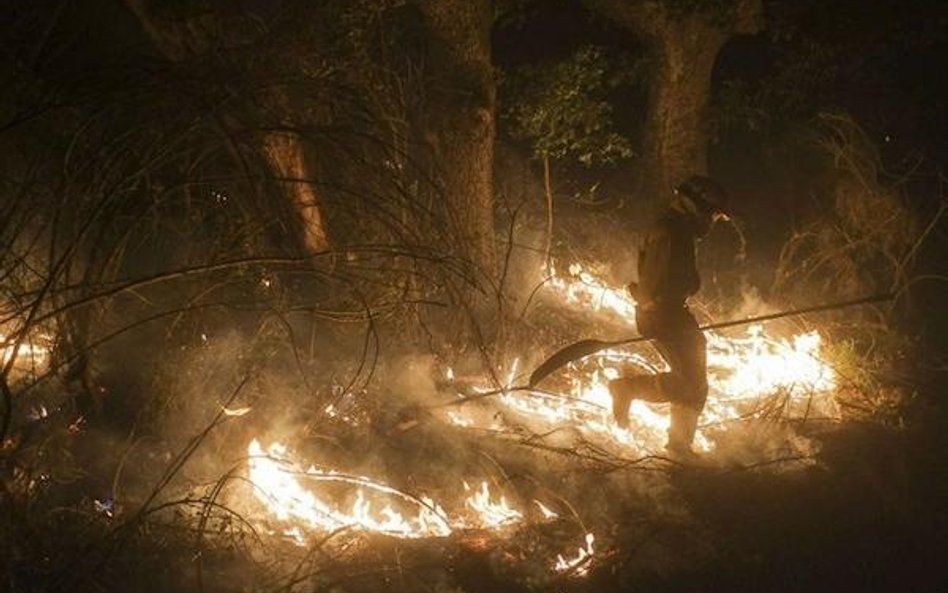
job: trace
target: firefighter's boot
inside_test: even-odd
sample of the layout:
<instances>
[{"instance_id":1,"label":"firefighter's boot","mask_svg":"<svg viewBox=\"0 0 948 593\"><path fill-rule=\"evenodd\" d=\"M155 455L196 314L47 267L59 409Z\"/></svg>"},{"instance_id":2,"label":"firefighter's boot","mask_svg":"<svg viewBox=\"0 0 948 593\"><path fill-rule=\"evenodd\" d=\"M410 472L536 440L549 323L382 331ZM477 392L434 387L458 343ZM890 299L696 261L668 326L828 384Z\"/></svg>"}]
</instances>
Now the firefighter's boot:
<instances>
[{"instance_id":1,"label":"firefighter's boot","mask_svg":"<svg viewBox=\"0 0 948 593\"><path fill-rule=\"evenodd\" d=\"M608 386L612 399L612 407L613 417L616 423L620 428L629 429L629 413L631 402L641 391L644 377L635 375L631 375L618 378L610 381Z\"/></svg>"},{"instance_id":2,"label":"firefighter's boot","mask_svg":"<svg viewBox=\"0 0 948 593\"><path fill-rule=\"evenodd\" d=\"M671 416L666 449L672 458L677 459L687 460L697 457L692 448L692 444L696 430L698 419L701 411L693 407L681 404L673 403L671 407Z\"/></svg>"}]
</instances>

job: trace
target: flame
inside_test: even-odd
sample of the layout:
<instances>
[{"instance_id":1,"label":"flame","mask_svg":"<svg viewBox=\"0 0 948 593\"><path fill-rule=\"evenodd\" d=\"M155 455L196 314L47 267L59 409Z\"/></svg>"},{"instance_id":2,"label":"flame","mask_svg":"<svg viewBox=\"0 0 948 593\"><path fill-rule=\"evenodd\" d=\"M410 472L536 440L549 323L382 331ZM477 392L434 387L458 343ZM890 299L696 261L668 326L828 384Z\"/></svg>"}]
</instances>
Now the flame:
<instances>
[{"instance_id":1,"label":"flame","mask_svg":"<svg viewBox=\"0 0 948 593\"><path fill-rule=\"evenodd\" d=\"M797 335L790 340L769 338L761 325L748 326L745 337L727 338L709 331L708 367L727 370L722 378L720 372L712 376L712 381L718 391L732 399L751 397L787 388L794 393L805 393L810 391L829 392L835 388L835 372L820 359L821 336L815 331Z\"/></svg>"},{"instance_id":2,"label":"flame","mask_svg":"<svg viewBox=\"0 0 948 593\"><path fill-rule=\"evenodd\" d=\"M426 496L417 497L370 478L311 466L305 470L291 460L284 445L275 442L265 449L256 438L248 446L248 471L256 498L281 524L281 532L303 546L311 533L350 529L402 538L446 537L460 529L480 529L498 533L525 522L525 513L511 505L503 493L492 492L487 480L462 482L464 494L456 498L455 512L449 514L440 503ZM714 425L769 411L776 405L783 416L818 415L837 419L840 413L834 398L835 374L821 356L821 336L815 331L788 337L772 337L763 326L755 325L736 337L707 332L710 394L694 445L707 452L714 446L705 431ZM566 428L609 441L616 446L650 452L663 447L670 417L666 405L653 405L637 400L632 403L629 430L618 429L611 417L611 398L607 387L610 380L628 372L654 373L664 371L664 362L645 348L641 351L607 350L568 365L552 392L536 389L503 391L495 400L526 423L542 423L544 430ZM591 271L573 263L565 276L552 275L547 296L623 323L627 328L633 326L635 302L623 289L612 287ZM591 531L574 554L558 554L552 568L556 573L581 577L589 573L595 539ZM505 415L453 409L445 412L445 420L458 427L502 429ZM534 499L542 520L557 520L558 514ZM522 361L514 359L505 374L509 385L513 385ZM331 406L324 411L332 417L340 412ZM452 368L443 371L449 381L455 377Z\"/></svg>"},{"instance_id":3,"label":"flame","mask_svg":"<svg viewBox=\"0 0 948 593\"><path fill-rule=\"evenodd\" d=\"M553 568L556 572L566 573L579 577L588 575L590 565L590 561L594 553L593 546L595 539L593 533L587 533L585 537L585 546L579 548L577 553L574 557L567 559L561 554L557 556L556 562Z\"/></svg>"},{"instance_id":4,"label":"flame","mask_svg":"<svg viewBox=\"0 0 948 593\"><path fill-rule=\"evenodd\" d=\"M491 496L487 481L482 481L479 489L471 494L465 501L466 506L475 513L481 526L488 528L497 528L519 522L523 517L522 513L510 507L502 494L496 502ZM471 492L471 488L466 481L463 485L466 492Z\"/></svg>"},{"instance_id":5,"label":"flame","mask_svg":"<svg viewBox=\"0 0 948 593\"><path fill-rule=\"evenodd\" d=\"M621 290L611 287L601 280L591 271L584 268L581 264L575 263L568 266L568 276L561 276L557 274L555 266L551 264L549 270L549 281L547 285L554 293L559 294L567 304L580 307L584 309L596 312L605 312L615 314L624 319L631 319L635 309L635 302L625 289Z\"/></svg>"},{"instance_id":6,"label":"flame","mask_svg":"<svg viewBox=\"0 0 948 593\"><path fill-rule=\"evenodd\" d=\"M314 467L304 470L290 460L285 445L273 443L265 450L256 438L248 446L249 481L253 484L256 497L285 526L283 533L301 544L305 543L305 533L309 531L330 532L346 528L354 528L401 538L441 537L449 535L456 529L481 529L496 530L516 524L523 519L523 513L510 505L504 495L494 496L485 480L475 492L465 481L463 486L468 495L464 502L465 511L461 514L450 518L439 503L426 496L415 497L372 479ZM329 492L320 493L302 485L303 479L322 483L333 482L355 488L354 500L346 507L335 504ZM409 514L405 508L415 509ZM403 510L397 511L393 503Z\"/></svg>"},{"instance_id":7,"label":"flame","mask_svg":"<svg viewBox=\"0 0 948 593\"><path fill-rule=\"evenodd\" d=\"M753 415L761 411L767 397L776 394L782 397L782 415L788 418L813 417L838 418L840 412L833 395L836 384L835 372L821 357L821 336L815 330L788 338L771 337L762 325L752 325L736 338L706 331L710 394L700 424L707 427ZM629 431L618 428L612 420L608 382L626 372L655 373L666 369L658 357L622 350L607 350L567 365L557 393L535 389L507 391L498 398L503 405L528 420L543 423L545 427L572 427L587 435L598 435L623 446L631 446L643 453L663 448L669 422L667 404L649 404L636 399L631 405ZM619 316L625 325L634 326L634 301L625 290L610 285L579 264L571 264L567 276L553 276L548 283L549 295L572 307L581 306L592 312ZM699 429L695 439L695 447L706 452L714 448L704 430ZM520 361L515 361L511 368L516 369Z\"/></svg>"},{"instance_id":8,"label":"flame","mask_svg":"<svg viewBox=\"0 0 948 593\"><path fill-rule=\"evenodd\" d=\"M249 478L254 487L255 495L277 519L288 525L284 533L303 543L304 528L322 531L333 531L345 528L356 528L403 538L434 537L449 535L452 531L444 511L428 497L415 498L398 490L365 477L353 476L311 467L303 472L288 459L285 446L274 442L265 451L256 438L248 447ZM300 479L307 479L319 482L336 482L356 487L355 498L347 511L303 486ZM397 501L403 506L415 507L415 513L407 516L393 508L392 503ZM382 506L378 511L372 507Z\"/></svg>"}]
</instances>

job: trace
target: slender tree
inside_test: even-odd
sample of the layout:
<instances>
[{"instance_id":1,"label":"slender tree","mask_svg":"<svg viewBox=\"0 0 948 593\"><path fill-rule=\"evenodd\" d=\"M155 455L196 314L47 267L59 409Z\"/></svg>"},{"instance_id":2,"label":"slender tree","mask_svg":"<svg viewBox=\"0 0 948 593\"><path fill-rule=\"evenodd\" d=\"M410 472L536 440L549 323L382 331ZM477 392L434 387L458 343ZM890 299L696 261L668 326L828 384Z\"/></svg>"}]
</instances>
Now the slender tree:
<instances>
[{"instance_id":1,"label":"slender tree","mask_svg":"<svg viewBox=\"0 0 948 593\"><path fill-rule=\"evenodd\" d=\"M529 141L535 157L542 162L547 214L545 258L550 263L553 232L554 205L551 166L554 161L574 160L587 166L613 163L631 157L633 153L629 140L616 131L611 106L606 97L609 90L623 82L623 76L617 75L617 68L608 62L604 49L585 45L564 61L520 68L505 76L508 98L513 103L504 109L504 116L511 126L512 136Z\"/></svg>"}]
</instances>

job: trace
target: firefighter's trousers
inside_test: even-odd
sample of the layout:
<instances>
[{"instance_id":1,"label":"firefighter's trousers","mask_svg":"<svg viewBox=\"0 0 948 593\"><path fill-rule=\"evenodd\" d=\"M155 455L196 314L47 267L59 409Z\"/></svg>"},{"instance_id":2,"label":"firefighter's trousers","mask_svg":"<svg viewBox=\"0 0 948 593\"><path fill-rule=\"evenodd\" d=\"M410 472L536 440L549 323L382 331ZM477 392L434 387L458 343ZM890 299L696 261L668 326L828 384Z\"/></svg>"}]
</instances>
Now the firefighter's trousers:
<instances>
[{"instance_id":1,"label":"firefighter's trousers","mask_svg":"<svg viewBox=\"0 0 948 593\"><path fill-rule=\"evenodd\" d=\"M613 393L626 393L633 398L653 402L671 402L671 421L668 438L668 448L673 449L689 449L692 442L699 417L708 395L706 339L688 309L683 307L663 311L640 311L637 315L638 330L644 337L649 337L670 368L668 372L651 375L633 375L620 377L612 382L610 388Z\"/></svg>"}]
</instances>

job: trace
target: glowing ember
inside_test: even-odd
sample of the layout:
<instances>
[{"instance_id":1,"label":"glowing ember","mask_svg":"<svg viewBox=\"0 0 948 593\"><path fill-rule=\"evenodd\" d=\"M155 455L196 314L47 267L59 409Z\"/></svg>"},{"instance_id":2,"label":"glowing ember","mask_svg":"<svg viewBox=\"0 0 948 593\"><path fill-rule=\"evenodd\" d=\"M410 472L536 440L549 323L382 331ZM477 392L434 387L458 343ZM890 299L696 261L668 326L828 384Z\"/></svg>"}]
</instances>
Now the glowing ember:
<instances>
[{"instance_id":1,"label":"glowing ember","mask_svg":"<svg viewBox=\"0 0 948 593\"><path fill-rule=\"evenodd\" d=\"M45 405L40 405L30 410L28 414L28 418L32 420L40 420L48 417L49 413Z\"/></svg>"},{"instance_id":2,"label":"glowing ember","mask_svg":"<svg viewBox=\"0 0 948 593\"><path fill-rule=\"evenodd\" d=\"M250 412L252 408L248 406L237 408L233 408L223 407L222 410L226 416L237 417L243 416Z\"/></svg>"},{"instance_id":3,"label":"glowing ember","mask_svg":"<svg viewBox=\"0 0 948 593\"><path fill-rule=\"evenodd\" d=\"M537 500L532 501L536 504L542 515L546 519L555 519L560 516Z\"/></svg>"},{"instance_id":4,"label":"glowing ember","mask_svg":"<svg viewBox=\"0 0 948 593\"><path fill-rule=\"evenodd\" d=\"M557 572L570 574L574 576L586 576L589 571L591 559L594 553L593 544L595 539L593 533L587 533L585 537L585 546L578 549L578 553L573 557L567 558L561 554L557 556L556 562L553 568Z\"/></svg>"},{"instance_id":5,"label":"glowing ember","mask_svg":"<svg viewBox=\"0 0 948 593\"><path fill-rule=\"evenodd\" d=\"M464 427L469 427L474 425L474 420L466 416L461 413L454 410L448 410L447 415L451 423L457 426Z\"/></svg>"}]
</instances>

